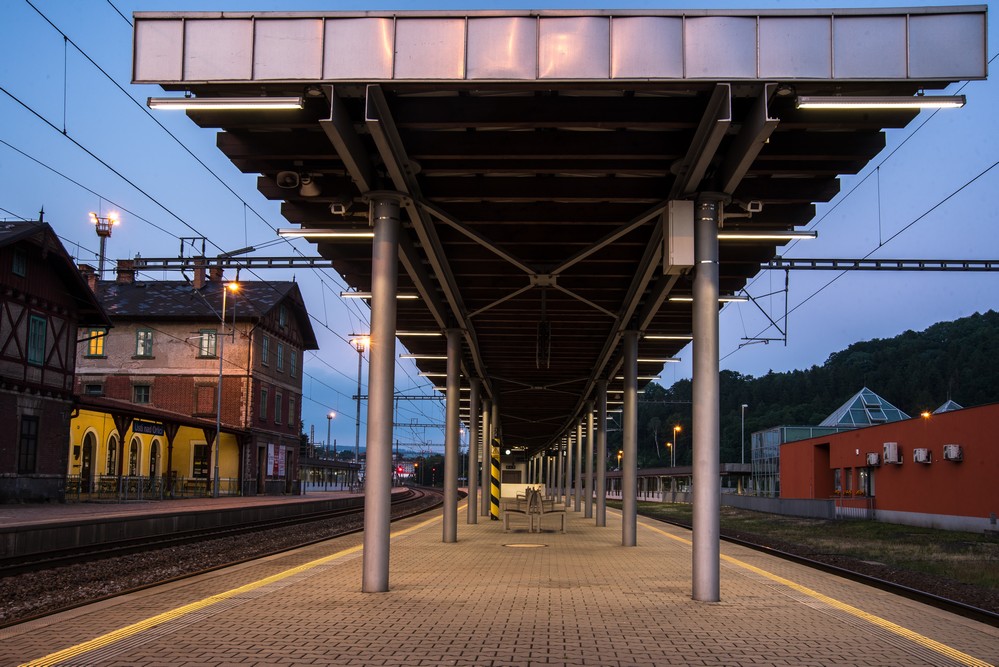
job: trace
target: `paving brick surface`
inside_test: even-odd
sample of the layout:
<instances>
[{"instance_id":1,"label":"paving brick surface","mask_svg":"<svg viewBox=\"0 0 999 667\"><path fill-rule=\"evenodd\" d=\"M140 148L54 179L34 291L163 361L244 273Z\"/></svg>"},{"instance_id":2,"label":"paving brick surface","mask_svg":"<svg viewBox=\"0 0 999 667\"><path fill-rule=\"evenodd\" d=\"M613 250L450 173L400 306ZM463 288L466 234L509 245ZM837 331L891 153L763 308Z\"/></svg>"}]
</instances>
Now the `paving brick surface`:
<instances>
[{"instance_id":1,"label":"paving brick surface","mask_svg":"<svg viewBox=\"0 0 999 667\"><path fill-rule=\"evenodd\" d=\"M879 591L731 545L722 545L721 603L704 603L691 600L691 551L688 532L639 519L638 547L622 548L619 516L609 511L606 529L570 511L567 533L503 532L499 521L467 526L463 509L459 515L458 543L442 544L440 519L426 515L393 525L393 530L422 525L392 542L389 593L361 594L361 553L355 551L262 586L255 581L359 545L360 535L344 537L298 551L0 631L0 664L19 664L160 614L166 615L153 626L67 660L63 664L140 665L457 665L473 667L559 665L564 667L682 665L946 665L999 663L999 630ZM216 594L218 602L188 613L169 612ZM225 592L250 584L250 589L233 595Z\"/></svg>"}]
</instances>

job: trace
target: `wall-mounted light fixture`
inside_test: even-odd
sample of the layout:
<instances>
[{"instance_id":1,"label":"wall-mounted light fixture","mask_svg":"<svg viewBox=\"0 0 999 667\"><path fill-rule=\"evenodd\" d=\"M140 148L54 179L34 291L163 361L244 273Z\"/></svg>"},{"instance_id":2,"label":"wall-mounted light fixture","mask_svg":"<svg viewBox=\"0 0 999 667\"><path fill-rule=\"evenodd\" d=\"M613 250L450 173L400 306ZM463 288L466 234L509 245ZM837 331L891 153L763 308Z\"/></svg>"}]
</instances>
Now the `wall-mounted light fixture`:
<instances>
[{"instance_id":1,"label":"wall-mounted light fixture","mask_svg":"<svg viewBox=\"0 0 999 667\"><path fill-rule=\"evenodd\" d=\"M800 96L796 97L796 107L800 109L864 109L868 110L893 109L959 108L965 106L966 100L964 95L946 96L932 96L919 95L915 96Z\"/></svg>"},{"instance_id":2,"label":"wall-mounted light fixture","mask_svg":"<svg viewBox=\"0 0 999 667\"><path fill-rule=\"evenodd\" d=\"M151 109L160 110L299 110L303 108L303 100L302 96L284 97L273 97L262 96L258 97L207 97L201 98L191 97L157 98L151 97L147 99L147 106Z\"/></svg>"}]
</instances>

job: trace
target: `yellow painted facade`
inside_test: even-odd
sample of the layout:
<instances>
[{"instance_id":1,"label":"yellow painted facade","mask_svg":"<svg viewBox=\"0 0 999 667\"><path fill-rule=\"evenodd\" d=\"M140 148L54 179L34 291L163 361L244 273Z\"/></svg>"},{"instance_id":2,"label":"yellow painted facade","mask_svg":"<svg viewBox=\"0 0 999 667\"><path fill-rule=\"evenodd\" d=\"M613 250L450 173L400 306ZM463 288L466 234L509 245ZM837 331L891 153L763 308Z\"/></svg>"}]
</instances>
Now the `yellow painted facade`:
<instances>
[{"instance_id":1,"label":"yellow painted facade","mask_svg":"<svg viewBox=\"0 0 999 667\"><path fill-rule=\"evenodd\" d=\"M119 433L110 414L91 410L80 410L71 420L68 475L80 478L80 485L83 493L95 488L100 477L117 477L119 473L127 477L140 477L156 480L164 478L172 471L178 491L201 484L212 477L214 466L211 443L206 441L204 432L199 428L180 426L171 449L165 435L137 433L131 427L123 434ZM239 471L239 450L236 435L223 432L220 443L221 455L219 461L220 479L224 485L228 479L236 485ZM160 424L149 419L145 424Z\"/></svg>"}]
</instances>

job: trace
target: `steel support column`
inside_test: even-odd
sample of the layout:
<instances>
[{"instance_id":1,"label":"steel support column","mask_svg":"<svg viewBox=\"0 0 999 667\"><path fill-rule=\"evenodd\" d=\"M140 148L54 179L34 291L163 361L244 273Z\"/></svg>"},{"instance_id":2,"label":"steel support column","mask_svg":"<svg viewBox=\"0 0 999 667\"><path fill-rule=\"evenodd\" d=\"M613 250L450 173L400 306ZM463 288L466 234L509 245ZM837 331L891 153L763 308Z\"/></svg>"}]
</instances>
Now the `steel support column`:
<instances>
[{"instance_id":1,"label":"steel support column","mask_svg":"<svg viewBox=\"0 0 999 667\"><path fill-rule=\"evenodd\" d=\"M480 515L486 517L490 515L490 456L492 439L491 434L491 400L482 400L482 462L480 474L480 486L481 490Z\"/></svg>"},{"instance_id":2,"label":"steel support column","mask_svg":"<svg viewBox=\"0 0 999 667\"><path fill-rule=\"evenodd\" d=\"M596 465L596 504L595 525L599 527L606 527L606 471L607 449L607 380L598 380L597 385L597 399L596 403L597 413L597 442Z\"/></svg>"},{"instance_id":3,"label":"steel support column","mask_svg":"<svg viewBox=\"0 0 999 667\"><path fill-rule=\"evenodd\" d=\"M553 491L550 495L556 497L561 495L564 478L564 454L561 442L558 442L556 448L556 458L555 486Z\"/></svg>"},{"instance_id":4,"label":"steel support column","mask_svg":"<svg viewBox=\"0 0 999 667\"><path fill-rule=\"evenodd\" d=\"M720 517L720 450L719 318L718 313L719 279L718 244L719 202L723 200L723 195L701 194L697 200L695 218L695 273L693 287L693 443L692 598L699 601L714 602L719 601Z\"/></svg>"},{"instance_id":5,"label":"steel support column","mask_svg":"<svg viewBox=\"0 0 999 667\"><path fill-rule=\"evenodd\" d=\"M622 493L622 546L635 546L637 534L637 365L638 331L625 331L622 337L623 349L623 362L622 371L624 387L623 392L623 412L622 417L623 455L621 467Z\"/></svg>"},{"instance_id":6,"label":"steel support column","mask_svg":"<svg viewBox=\"0 0 999 667\"><path fill-rule=\"evenodd\" d=\"M584 503L584 518L593 518L594 461L595 443L594 417L593 412L594 405L593 401L588 401L585 405L587 420L587 432L584 489L585 502Z\"/></svg>"},{"instance_id":7,"label":"steel support column","mask_svg":"<svg viewBox=\"0 0 999 667\"><path fill-rule=\"evenodd\" d=\"M565 438L566 448L566 473L565 496L565 505L567 510L571 509L573 494L573 470L573 442L571 434L566 434Z\"/></svg>"},{"instance_id":8,"label":"steel support column","mask_svg":"<svg viewBox=\"0 0 999 667\"><path fill-rule=\"evenodd\" d=\"M574 471L575 484L574 497L574 512L580 512L582 507L582 493L583 489L582 468L583 448L582 444L583 436L583 423L581 418L576 427L576 433L574 463L575 468Z\"/></svg>"},{"instance_id":9,"label":"steel support column","mask_svg":"<svg viewBox=\"0 0 999 667\"><path fill-rule=\"evenodd\" d=\"M460 329L448 329L447 334L447 348L445 440L443 519L443 542L452 543L457 541L458 480L460 465L460 440L459 427L460 389L461 333Z\"/></svg>"},{"instance_id":10,"label":"steel support column","mask_svg":"<svg viewBox=\"0 0 999 667\"><path fill-rule=\"evenodd\" d=\"M389 588L390 511L391 507L393 418L397 282L398 272L398 240L400 231L399 208L402 197L395 193L371 193L374 236L372 248L371 325L370 337L364 516L362 592L386 592Z\"/></svg>"},{"instance_id":11,"label":"steel support column","mask_svg":"<svg viewBox=\"0 0 999 667\"><path fill-rule=\"evenodd\" d=\"M473 378L470 382L469 439L468 468L467 480L468 486L467 524L478 524L478 475L478 468L480 447L479 442L479 396L481 383L479 379Z\"/></svg>"}]
</instances>

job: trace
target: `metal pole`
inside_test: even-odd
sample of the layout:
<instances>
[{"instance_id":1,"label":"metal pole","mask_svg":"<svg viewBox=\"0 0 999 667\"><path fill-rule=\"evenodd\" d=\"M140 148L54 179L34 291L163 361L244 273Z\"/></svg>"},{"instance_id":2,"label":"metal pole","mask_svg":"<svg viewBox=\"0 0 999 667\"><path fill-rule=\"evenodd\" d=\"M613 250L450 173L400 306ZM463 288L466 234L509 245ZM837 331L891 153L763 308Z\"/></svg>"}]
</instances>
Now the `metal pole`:
<instances>
[{"instance_id":1,"label":"metal pole","mask_svg":"<svg viewBox=\"0 0 999 667\"><path fill-rule=\"evenodd\" d=\"M719 219L719 195L701 194L697 201L695 226L695 259L696 267L693 286L693 458L693 492L692 551L693 599L714 603L719 600L720 530L720 465L719 450L720 434L719 329L718 309L719 277L717 232Z\"/></svg>"},{"instance_id":2,"label":"metal pole","mask_svg":"<svg viewBox=\"0 0 999 667\"><path fill-rule=\"evenodd\" d=\"M354 343L358 353L357 389L356 398L355 446L354 459L355 466L354 475L359 475L360 468L359 457L359 442L360 420L361 384L362 362L364 347L364 343L358 340ZM370 410L370 363L369 365L369 412Z\"/></svg>"},{"instance_id":3,"label":"metal pole","mask_svg":"<svg viewBox=\"0 0 999 667\"><path fill-rule=\"evenodd\" d=\"M745 465L745 411L749 404L741 404L741 438L740 442L741 458L741 463Z\"/></svg>"},{"instance_id":4,"label":"metal pole","mask_svg":"<svg viewBox=\"0 0 999 667\"><path fill-rule=\"evenodd\" d=\"M362 592L386 592L389 588L389 561L392 472L393 412L397 281L398 274L399 196L393 193L377 195L373 207L372 284L368 408L366 451L367 459L366 486L364 497L364 519L362 581Z\"/></svg>"},{"instance_id":5,"label":"metal pole","mask_svg":"<svg viewBox=\"0 0 999 667\"><path fill-rule=\"evenodd\" d=\"M222 386L223 378L223 360L225 325L225 315L227 295L225 284L220 282L222 289L222 302L220 334L217 339L219 362L219 371L216 402L216 428L214 454L213 498L218 498L220 494L220 467L219 463L220 451L221 423ZM102 236L102 251L104 238Z\"/></svg>"},{"instance_id":6,"label":"metal pole","mask_svg":"<svg viewBox=\"0 0 999 667\"><path fill-rule=\"evenodd\" d=\"M607 447L607 380L598 380L597 385L597 438L596 507L595 526L600 527L606 527L606 469Z\"/></svg>"},{"instance_id":7,"label":"metal pole","mask_svg":"<svg viewBox=\"0 0 999 667\"><path fill-rule=\"evenodd\" d=\"M624 386L623 397L623 459L621 469L622 491L622 546L636 546L637 530L637 361L638 333L634 331L626 331L623 335L623 353L624 357L622 370Z\"/></svg>"},{"instance_id":8,"label":"metal pole","mask_svg":"<svg viewBox=\"0 0 999 667\"><path fill-rule=\"evenodd\" d=\"M457 541L457 522L459 447L459 422L460 388L459 372L461 345L461 330L450 328L447 332L447 348L445 440L443 519L443 542L452 543Z\"/></svg>"},{"instance_id":9,"label":"metal pole","mask_svg":"<svg viewBox=\"0 0 999 667\"><path fill-rule=\"evenodd\" d=\"M467 524L477 524L478 518L478 465L480 448L479 439L479 396L481 381L474 377L470 382L469 441L468 464L468 489Z\"/></svg>"},{"instance_id":10,"label":"metal pole","mask_svg":"<svg viewBox=\"0 0 999 667\"><path fill-rule=\"evenodd\" d=\"M583 488L582 469L583 447L582 449L583 432L583 423L581 418L577 425L575 446L576 448L574 462L574 476L576 484L574 492L574 511L580 512L582 507L582 494Z\"/></svg>"},{"instance_id":11,"label":"metal pole","mask_svg":"<svg viewBox=\"0 0 999 667\"><path fill-rule=\"evenodd\" d=\"M566 444L566 474L565 503L566 509L569 510L572 503L574 478L573 474L574 470L573 465L573 442L571 434L566 434L565 438Z\"/></svg>"},{"instance_id":12,"label":"metal pole","mask_svg":"<svg viewBox=\"0 0 999 667\"><path fill-rule=\"evenodd\" d=\"M584 494L585 498L584 511L584 518L588 519L593 517L593 503L594 459L595 443L594 418L593 411L594 406L593 401L587 401L585 405L587 416L587 434L585 472L585 487Z\"/></svg>"},{"instance_id":13,"label":"metal pole","mask_svg":"<svg viewBox=\"0 0 999 667\"><path fill-rule=\"evenodd\" d=\"M480 472L480 485L481 493L480 512L481 516L490 516L490 490L491 486L490 475L491 463L490 459L491 445L491 401L483 399L482 406L482 464Z\"/></svg>"},{"instance_id":14,"label":"metal pole","mask_svg":"<svg viewBox=\"0 0 999 667\"><path fill-rule=\"evenodd\" d=\"M559 441L557 445L555 480L555 486L554 491L551 495L555 497L561 497L564 479L564 454L561 441Z\"/></svg>"}]
</instances>

